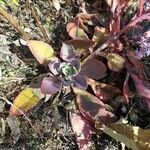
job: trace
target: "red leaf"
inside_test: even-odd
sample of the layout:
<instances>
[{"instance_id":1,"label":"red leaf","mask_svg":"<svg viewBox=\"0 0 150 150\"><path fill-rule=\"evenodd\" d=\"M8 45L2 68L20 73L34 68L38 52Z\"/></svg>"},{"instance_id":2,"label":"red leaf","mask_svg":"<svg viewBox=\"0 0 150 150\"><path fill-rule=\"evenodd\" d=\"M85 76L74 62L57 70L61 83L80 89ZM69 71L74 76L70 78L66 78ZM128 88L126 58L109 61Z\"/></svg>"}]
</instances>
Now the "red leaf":
<instances>
[{"instance_id":1,"label":"red leaf","mask_svg":"<svg viewBox=\"0 0 150 150\"><path fill-rule=\"evenodd\" d=\"M106 124L111 122L115 120L115 119L114 115L110 112L108 112L105 108L105 106L103 102L99 99L86 91L80 89L74 88L73 89L76 95L76 102L79 109L79 110L84 117L91 121L95 121L96 119L100 119L102 122Z\"/></svg>"},{"instance_id":2,"label":"red leaf","mask_svg":"<svg viewBox=\"0 0 150 150\"><path fill-rule=\"evenodd\" d=\"M98 80L103 78L105 75L104 75L106 71L106 69L105 65L101 62L93 58L88 60L83 64L83 65L80 73L85 75L89 78Z\"/></svg>"},{"instance_id":3,"label":"red leaf","mask_svg":"<svg viewBox=\"0 0 150 150\"><path fill-rule=\"evenodd\" d=\"M102 100L105 101L112 99L113 97L121 94L120 88L119 90L118 88L111 85L106 84L99 82L97 82L93 80L89 80L88 84L89 82L89 84L92 88L96 96Z\"/></svg>"},{"instance_id":4,"label":"red leaf","mask_svg":"<svg viewBox=\"0 0 150 150\"><path fill-rule=\"evenodd\" d=\"M78 113L79 114L75 113L70 113L70 120L73 132L74 132L76 139L79 150L85 150L90 149L90 145L92 138L92 133L93 129L92 127L87 120Z\"/></svg>"}]
</instances>

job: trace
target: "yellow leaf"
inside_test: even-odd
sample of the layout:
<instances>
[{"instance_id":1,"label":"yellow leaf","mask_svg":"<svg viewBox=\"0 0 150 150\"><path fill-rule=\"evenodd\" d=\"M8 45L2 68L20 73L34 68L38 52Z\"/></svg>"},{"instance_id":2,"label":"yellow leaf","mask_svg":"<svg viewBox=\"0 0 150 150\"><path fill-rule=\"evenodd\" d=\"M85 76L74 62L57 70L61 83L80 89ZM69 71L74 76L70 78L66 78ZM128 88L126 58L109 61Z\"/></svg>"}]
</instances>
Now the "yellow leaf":
<instances>
[{"instance_id":1,"label":"yellow leaf","mask_svg":"<svg viewBox=\"0 0 150 150\"><path fill-rule=\"evenodd\" d=\"M50 61L55 59L54 51L52 47L46 43L41 41L31 40L30 39L27 43L29 47L30 50L34 56L40 64L44 64Z\"/></svg>"},{"instance_id":2,"label":"yellow leaf","mask_svg":"<svg viewBox=\"0 0 150 150\"><path fill-rule=\"evenodd\" d=\"M28 110L37 105L40 100L40 98L34 93L34 89L32 88L28 88L24 90L15 98L15 99L13 103L15 106L12 105L9 112L10 112L10 115L17 116L17 115L21 115L21 112L17 109L19 109L24 112L28 111Z\"/></svg>"}]
</instances>

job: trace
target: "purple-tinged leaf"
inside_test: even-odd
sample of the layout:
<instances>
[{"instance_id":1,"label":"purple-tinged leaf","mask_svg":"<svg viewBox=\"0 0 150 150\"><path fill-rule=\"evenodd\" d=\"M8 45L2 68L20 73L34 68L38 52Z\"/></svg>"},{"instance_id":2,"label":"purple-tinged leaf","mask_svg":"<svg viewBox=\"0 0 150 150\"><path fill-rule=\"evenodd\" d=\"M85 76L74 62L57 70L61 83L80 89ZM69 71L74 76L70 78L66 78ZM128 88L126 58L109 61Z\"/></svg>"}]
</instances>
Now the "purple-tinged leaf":
<instances>
[{"instance_id":1,"label":"purple-tinged leaf","mask_svg":"<svg viewBox=\"0 0 150 150\"><path fill-rule=\"evenodd\" d=\"M63 44L61 48L60 55L60 56L63 60L68 61L74 58L75 57L75 53L74 49L72 45L68 45L64 43Z\"/></svg>"},{"instance_id":2,"label":"purple-tinged leaf","mask_svg":"<svg viewBox=\"0 0 150 150\"><path fill-rule=\"evenodd\" d=\"M61 81L57 78L53 77L49 78L51 77L47 77L43 78L43 80L41 86L41 92L44 94L55 94L59 91L61 90L62 85Z\"/></svg>"},{"instance_id":3,"label":"purple-tinged leaf","mask_svg":"<svg viewBox=\"0 0 150 150\"><path fill-rule=\"evenodd\" d=\"M93 129L92 127L87 120L78 113L70 113L70 120L73 132L74 132L76 139L76 140L78 147L79 150L86 150L90 149L91 139L92 141L92 135Z\"/></svg>"},{"instance_id":4,"label":"purple-tinged leaf","mask_svg":"<svg viewBox=\"0 0 150 150\"><path fill-rule=\"evenodd\" d=\"M88 85L87 82L86 76L82 75L78 75L73 78L74 80L73 86L77 88L83 89L86 90Z\"/></svg>"},{"instance_id":5,"label":"purple-tinged leaf","mask_svg":"<svg viewBox=\"0 0 150 150\"><path fill-rule=\"evenodd\" d=\"M73 46L76 50L76 51L80 53L88 49L95 44L95 42L91 40L87 39L74 39L64 42L67 44L73 45Z\"/></svg>"},{"instance_id":6,"label":"purple-tinged leaf","mask_svg":"<svg viewBox=\"0 0 150 150\"><path fill-rule=\"evenodd\" d=\"M70 64L75 67L77 71L80 71L81 67L80 60L78 59L72 59L71 61L70 59Z\"/></svg>"},{"instance_id":7,"label":"purple-tinged leaf","mask_svg":"<svg viewBox=\"0 0 150 150\"><path fill-rule=\"evenodd\" d=\"M90 59L85 62L81 68L82 68L80 73L87 76L89 78L97 80L101 79L105 76L106 68L104 64L96 59L92 58L94 59Z\"/></svg>"},{"instance_id":8,"label":"purple-tinged leaf","mask_svg":"<svg viewBox=\"0 0 150 150\"><path fill-rule=\"evenodd\" d=\"M81 112L82 115L90 121L94 121L94 123L96 119L100 119L104 124L110 123L115 120L115 116L110 112L105 109L105 105L104 104L101 100L84 90L79 89L77 88L73 88L74 91L76 95L76 102L80 112Z\"/></svg>"},{"instance_id":9,"label":"purple-tinged leaf","mask_svg":"<svg viewBox=\"0 0 150 150\"><path fill-rule=\"evenodd\" d=\"M110 100L114 97L121 94L121 90L118 88L108 84L106 84L99 82L89 79L88 83L92 88L96 96L104 102Z\"/></svg>"},{"instance_id":10,"label":"purple-tinged leaf","mask_svg":"<svg viewBox=\"0 0 150 150\"><path fill-rule=\"evenodd\" d=\"M53 75L57 75L58 73L58 72L60 65L61 62L57 59L58 60L55 60L49 63L48 66L50 70L53 74Z\"/></svg>"}]
</instances>

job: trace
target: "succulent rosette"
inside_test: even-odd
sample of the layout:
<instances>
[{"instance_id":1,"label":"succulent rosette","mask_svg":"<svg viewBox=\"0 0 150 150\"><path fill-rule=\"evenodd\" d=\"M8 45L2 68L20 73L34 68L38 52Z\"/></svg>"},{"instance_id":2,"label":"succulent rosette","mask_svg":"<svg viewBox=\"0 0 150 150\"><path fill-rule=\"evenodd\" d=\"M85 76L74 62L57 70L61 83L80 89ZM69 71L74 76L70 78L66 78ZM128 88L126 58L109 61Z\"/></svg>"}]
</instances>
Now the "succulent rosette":
<instances>
[{"instance_id":1,"label":"succulent rosette","mask_svg":"<svg viewBox=\"0 0 150 150\"><path fill-rule=\"evenodd\" d=\"M77 88L86 90L87 86L88 86L87 81L87 77L95 79L96 77L97 79L97 74L95 77L95 72L96 74L98 73L100 78L102 78L103 77L106 70L106 68L104 64L95 59L93 59L89 61L82 66L81 65L79 56L76 55L74 47L72 45L68 45L64 43L63 44L61 48L60 55L61 59L58 59L58 58L48 64L48 66L52 75L51 77L45 77L42 82L41 87L41 89L42 93L47 94L54 94L61 90L62 86L72 86ZM96 68L95 64L95 61L98 65ZM101 68L97 68L98 67L100 67ZM93 65L94 63L94 67ZM92 74L93 72L93 76Z\"/></svg>"}]
</instances>

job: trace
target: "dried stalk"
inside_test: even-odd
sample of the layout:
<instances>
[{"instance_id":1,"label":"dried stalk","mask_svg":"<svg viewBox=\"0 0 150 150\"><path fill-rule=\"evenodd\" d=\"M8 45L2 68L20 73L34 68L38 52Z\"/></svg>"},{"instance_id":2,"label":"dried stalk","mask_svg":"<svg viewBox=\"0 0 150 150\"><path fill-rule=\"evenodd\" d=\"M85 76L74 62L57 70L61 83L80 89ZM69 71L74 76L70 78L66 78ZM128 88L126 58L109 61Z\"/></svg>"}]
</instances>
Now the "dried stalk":
<instances>
[{"instance_id":1,"label":"dried stalk","mask_svg":"<svg viewBox=\"0 0 150 150\"><path fill-rule=\"evenodd\" d=\"M37 24L42 33L44 38L45 38L46 42L49 43L50 41L46 32L46 31L42 25L41 21L39 19L35 9L31 6L30 9L31 9L31 13Z\"/></svg>"},{"instance_id":2,"label":"dried stalk","mask_svg":"<svg viewBox=\"0 0 150 150\"><path fill-rule=\"evenodd\" d=\"M20 34L24 40L29 40L30 39L30 35L23 30L20 26L18 22L13 16L9 14L4 10L1 8L0 9L0 15L8 21Z\"/></svg>"}]
</instances>

